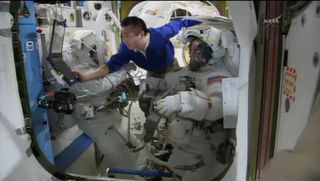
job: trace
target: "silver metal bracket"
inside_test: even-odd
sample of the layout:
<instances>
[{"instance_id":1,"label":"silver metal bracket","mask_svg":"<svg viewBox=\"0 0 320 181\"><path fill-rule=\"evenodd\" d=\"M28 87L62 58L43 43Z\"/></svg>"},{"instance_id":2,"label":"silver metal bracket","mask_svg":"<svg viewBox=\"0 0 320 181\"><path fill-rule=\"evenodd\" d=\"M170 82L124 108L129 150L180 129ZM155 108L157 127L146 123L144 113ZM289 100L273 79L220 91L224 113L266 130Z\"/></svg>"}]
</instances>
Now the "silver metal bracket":
<instances>
[{"instance_id":1,"label":"silver metal bracket","mask_svg":"<svg viewBox=\"0 0 320 181\"><path fill-rule=\"evenodd\" d=\"M26 127L21 127L23 128L18 128L15 130L17 135L21 136L27 134Z\"/></svg>"}]
</instances>

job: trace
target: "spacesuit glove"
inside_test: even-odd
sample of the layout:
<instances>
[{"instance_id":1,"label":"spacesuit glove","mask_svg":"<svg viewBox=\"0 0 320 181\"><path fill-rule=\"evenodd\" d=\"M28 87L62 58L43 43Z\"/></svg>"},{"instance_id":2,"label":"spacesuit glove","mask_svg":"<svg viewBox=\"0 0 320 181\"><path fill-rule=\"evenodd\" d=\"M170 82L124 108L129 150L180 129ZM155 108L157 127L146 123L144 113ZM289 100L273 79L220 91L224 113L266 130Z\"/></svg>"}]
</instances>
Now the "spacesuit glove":
<instances>
[{"instance_id":1,"label":"spacesuit glove","mask_svg":"<svg viewBox=\"0 0 320 181\"><path fill-rule=\"evenodd\" d=\"M174 95L168 96L155 102L154 105L155 105L154 108L161 114L167 116L171 115L173 113L179 112L181 109L180 96L181 95L178 94Z\"/></svg>"}]
</instances>

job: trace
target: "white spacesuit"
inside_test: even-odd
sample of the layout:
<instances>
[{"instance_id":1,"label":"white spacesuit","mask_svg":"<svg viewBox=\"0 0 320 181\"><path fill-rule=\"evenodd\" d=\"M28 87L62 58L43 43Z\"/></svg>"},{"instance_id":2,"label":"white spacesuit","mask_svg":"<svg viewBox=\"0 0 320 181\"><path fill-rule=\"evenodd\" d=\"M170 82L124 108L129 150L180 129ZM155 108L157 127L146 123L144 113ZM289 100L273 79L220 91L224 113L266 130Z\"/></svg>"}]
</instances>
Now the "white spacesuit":
<instances>
[{"instance_id":1,"label":"white spacesuit","mask_svg":"<svg viewBox=\"0 0 320 181\"><path fill-rule=\"evenodd\" d=\"M93 139L99 150L107 161L103 167L118 167L135 168L135 158L133 153L131 152L129 142L127 139L127 132L121 123L123 118L119 112L119 110L127 105L128 97L124 91L118 90L116 91L117 86L129 78L128 71L135 69L134 64L129 64L118 71L107 75L105 77L96 79L83 83L77 83L67 88L76 96L77 100L75 106L74 113L70 116L65 114L62 121L73 120L83 132ZM100 61L96 60L97 56L96 53L96 40L94 32L90 30L77 30L71 35L71 39L64 52L63 56L65 62L69 65L72 70L80 70L85 72L96 69L98 66ZM106 168L104 168L101 174L104 174ZM131 141L134 141L132 135L131 137ZM122 159L124 157L127 159Z\"/></svg>"},{"instance_id":2,"label":"white spacesuit","mask_svg":"<svg viewBox=\"0 0 320 181\"><path fill-rule=\"evenodd\" d=\"M236 87L233 80L230 85L226 80L237 76L237 67L234 62L238 61L239 57L235 52L239 52L236 39L233 33L227 30L218 29L211 26L203 25L197 25L189 28L183 31L180 40L186 43L185 54L185 58L189 58L189 67L184 67L177 71L167 73L164 79L159 79L152 77L147 78L141 86L140 95L154 95L154 110L150 109L149 117L147 117L145 129L146 129L145 141L150 141L149 147L150 159L156 163L166 167L173 171L184 180L211 180L225 174L227 170L232 162L236 141L235 135L236 119L230 119L234 122L226 122L226 117L230 116L234 118L237 114L236 104L237 94L232 95L232 98L225 98L231 92L223 87L229 87L232 92L236 92ZM156 150L156 146L154 146L154 137L158 137L157 142L171 145L173 149L168 160L160 159L159 154L168 150ZM230 100L235 107L225 109L224 103L230 105ZM161 124L163 120L156 115L166 118L164 125ZM159 128L154 128L156 124Z\"/></svg>"}]
</instances>

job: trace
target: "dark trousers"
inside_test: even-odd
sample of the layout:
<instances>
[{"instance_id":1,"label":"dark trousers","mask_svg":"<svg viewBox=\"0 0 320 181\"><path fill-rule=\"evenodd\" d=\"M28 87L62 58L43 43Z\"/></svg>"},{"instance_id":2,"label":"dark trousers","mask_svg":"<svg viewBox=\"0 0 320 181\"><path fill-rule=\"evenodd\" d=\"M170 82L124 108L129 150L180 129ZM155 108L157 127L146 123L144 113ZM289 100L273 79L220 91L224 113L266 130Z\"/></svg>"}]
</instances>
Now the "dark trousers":
<instances>
[{"instance_id":1,"label":"dark trousers","mask_svg":"<svg viewBox=\"0 0 320 181\"><path fill-rule=\"evenodd\" d=\"M147 77L153 77L160 78L164 78L166 73L171 71L175 71L175 70L179 69L179 67L178 62L176 58L175 57L173 62L165 71L161 72L157 72L147 71Z\"/></svg>"}]
</instances>

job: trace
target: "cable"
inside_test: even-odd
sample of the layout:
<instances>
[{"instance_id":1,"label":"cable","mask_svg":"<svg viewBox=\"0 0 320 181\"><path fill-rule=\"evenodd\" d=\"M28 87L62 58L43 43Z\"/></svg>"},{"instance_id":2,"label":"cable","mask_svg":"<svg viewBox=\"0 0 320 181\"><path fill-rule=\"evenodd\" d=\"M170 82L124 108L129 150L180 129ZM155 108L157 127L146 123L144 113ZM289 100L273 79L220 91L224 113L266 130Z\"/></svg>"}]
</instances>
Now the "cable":
<instances>
[{"instance_id":1,"label":"cable","mask_svg":"<svg viewBox=\"0 0 320 181\"><path fill-rule=\"evenodd\" d=\"M159 159L152 155L152 153L148 150L151 149L150 143L149 143L147 144L146 145L147 148L146 151L148 155L150 159L151 157L151 160L160 165L164 166L170 170L177 175L177 176L182 177L182 173L181 173L173 167L175 166L167 162L165 162Z\"/></svg>"}]
</instances>

